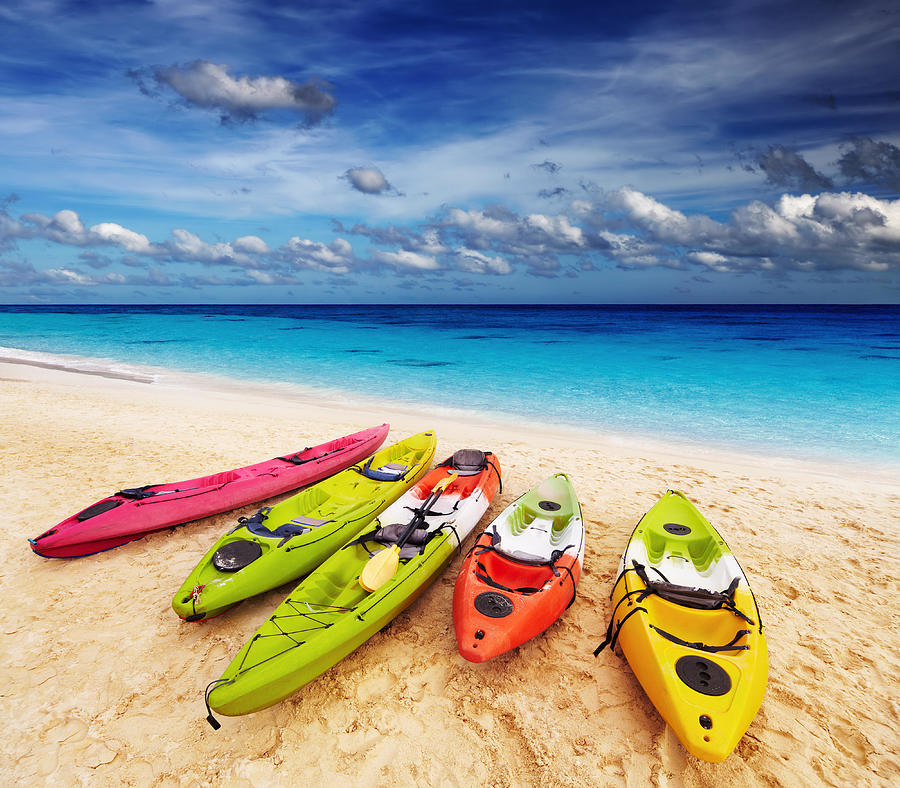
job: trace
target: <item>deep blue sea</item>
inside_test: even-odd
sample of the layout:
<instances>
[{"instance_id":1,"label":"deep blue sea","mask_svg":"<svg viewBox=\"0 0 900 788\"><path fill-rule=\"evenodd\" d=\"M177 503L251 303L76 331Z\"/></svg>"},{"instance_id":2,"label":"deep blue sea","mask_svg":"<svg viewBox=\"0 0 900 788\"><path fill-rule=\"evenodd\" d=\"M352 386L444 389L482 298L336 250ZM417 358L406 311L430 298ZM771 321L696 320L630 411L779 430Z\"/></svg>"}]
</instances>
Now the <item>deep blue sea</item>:
<instances>
[{"instance_id":1,"label":"deep blue sea","mask_svg":"<svg viewBox=\"0 0 900 788\"><path fill-rule=\"evenodd\" d=\"M862 461L879 465L900 463L900 306L300 306L198 306L0 306L0 346L201 373L207 373L263 383L285 383L379 397L401 402L480 411L505 417L680 440L792 457Z\"/></svg>"}]
</instances>

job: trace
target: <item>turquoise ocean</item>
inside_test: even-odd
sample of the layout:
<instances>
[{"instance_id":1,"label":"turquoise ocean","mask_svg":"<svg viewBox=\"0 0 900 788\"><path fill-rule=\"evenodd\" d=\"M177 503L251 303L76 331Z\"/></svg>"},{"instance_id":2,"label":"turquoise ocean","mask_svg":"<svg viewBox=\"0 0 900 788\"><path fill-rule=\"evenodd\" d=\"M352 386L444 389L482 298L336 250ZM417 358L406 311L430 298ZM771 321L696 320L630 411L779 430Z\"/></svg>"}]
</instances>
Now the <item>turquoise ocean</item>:
<instances>
[{"instance_id":1,"label":"turquoise ocean","mask_svg":"<svg viewBox=\"0 0 900 788\"><path fill-rule=\"evenodd\" d=\"M88 359L114 375L124 365L217 375L262 384L297 385L339 401L341 393L370 396L427 408L475 411L497 418L608 431L619 436L645 436L788 457L900 466L900 306L428 306L166 305L162 306L0 306L0 359L22 358L21 350L54 355L62 367Z\"/></svg>"}]
</instances>

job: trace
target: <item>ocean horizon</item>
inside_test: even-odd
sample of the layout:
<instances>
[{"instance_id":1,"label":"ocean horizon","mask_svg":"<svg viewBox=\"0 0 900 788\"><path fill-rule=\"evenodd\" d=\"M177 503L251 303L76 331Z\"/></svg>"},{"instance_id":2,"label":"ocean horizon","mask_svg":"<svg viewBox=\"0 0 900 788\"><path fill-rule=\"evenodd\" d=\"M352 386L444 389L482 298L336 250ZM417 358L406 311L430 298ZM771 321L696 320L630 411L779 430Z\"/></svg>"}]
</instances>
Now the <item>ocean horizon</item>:
<instances>
[{"instance_id":1,"label":"ocean horizon","mask_svg":"<svg viewBox=\"0 0 900 788\"><path fill-rule=\"evenodd\" d=\"M345 395L386 400L395 404L483 414L490 417L655 438L802 459L900 464L900 305L213 305L0 305L0 359L29 363L27 353L50 354L40 363L151 382L164 370L221 377L262 385L294 385L333 400Z\"/></svg>"}]
</instances>

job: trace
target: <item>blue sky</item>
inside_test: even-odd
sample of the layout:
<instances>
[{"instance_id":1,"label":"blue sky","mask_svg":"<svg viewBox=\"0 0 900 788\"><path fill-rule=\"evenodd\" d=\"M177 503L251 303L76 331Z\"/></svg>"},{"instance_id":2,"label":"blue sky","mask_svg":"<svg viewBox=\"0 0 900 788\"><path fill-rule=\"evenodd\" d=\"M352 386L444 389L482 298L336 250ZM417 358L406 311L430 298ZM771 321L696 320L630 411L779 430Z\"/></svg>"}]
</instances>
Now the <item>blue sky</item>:
<instances>
[{"instance_id":1,"label":"blue sky","mask_svg":"<svg viewBox=\"0 0 900 788\"><path fill-rule=\"evenodd\" d=\"M0 0L0 303L257 302L640 302L899 302L900 280L900 8L886 2L568 2L257 2L190 0L13 3Z\"/></svg>"}]
</instances>

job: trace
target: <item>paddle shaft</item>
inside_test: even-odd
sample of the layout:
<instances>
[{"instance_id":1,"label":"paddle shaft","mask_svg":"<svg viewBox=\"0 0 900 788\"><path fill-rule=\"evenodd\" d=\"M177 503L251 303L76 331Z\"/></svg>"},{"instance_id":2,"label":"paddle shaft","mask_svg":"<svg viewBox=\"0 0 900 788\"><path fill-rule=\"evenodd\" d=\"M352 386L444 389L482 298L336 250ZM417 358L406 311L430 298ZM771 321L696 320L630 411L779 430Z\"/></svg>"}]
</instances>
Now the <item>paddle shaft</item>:
<instances>
[{"instance_id":1,"label":"paddle shaft","mask_svg":"<svg viewBox=\"0 0 900 788\"><path fill-rule=\"evenodd\" d=\"M362 570L359 577L359 583L367 592L374 592L395 576L399 563L399 555L401 549L418 526L425 522L425 518L430 506L434 503L444 490L459 475L454 472L443 479L433 487L430 494L423 502L421 506L413 510L413 517L398 539L397 543L380 551L371 557Z\"/></svg>"},{"instance_id":2,"label":"paddle shaft","mask_svg":"<svg viewBox=\"0 0 900 788\"><path fill-rule=\"evenodd\" d=\"M452 473L439 483L433 489L431 493L421 506L414 510L414 516L401 535L396 544L396 548L402 548L406 543L419 525L425 522L425 518L429 508L443 493L447 486L457 477L457 473Z\"/></svg>"}]
</instances>

